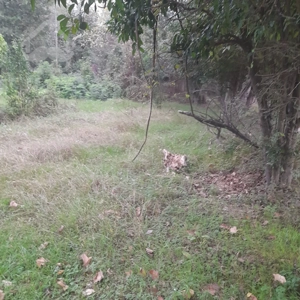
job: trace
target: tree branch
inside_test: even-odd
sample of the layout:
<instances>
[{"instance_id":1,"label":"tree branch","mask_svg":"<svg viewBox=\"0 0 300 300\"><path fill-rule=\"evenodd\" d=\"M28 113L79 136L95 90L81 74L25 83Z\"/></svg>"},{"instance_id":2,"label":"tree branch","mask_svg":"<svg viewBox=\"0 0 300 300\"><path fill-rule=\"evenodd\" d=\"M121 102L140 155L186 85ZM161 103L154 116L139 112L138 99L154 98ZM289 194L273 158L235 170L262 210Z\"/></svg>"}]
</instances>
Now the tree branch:
<instances>
[{"instance_id":1,"label":"tree branch","mask_svg":"<svg viewBox=\"0 0 300 300\"><path fill-rule=\"evenodd\" d=\"M192 113L187 111L183 111L179 110L178 112L181 114L186 115L190 117L192 117L201 123L207 125L217 128L222 128L226 129L255 148L259 148L259 147L256 143L252 141L246 136L242 133L236 128L232 126L230 126L224 123L214 119L206 119L197 115L193 114Z\"/></svg>"}]
</instances>

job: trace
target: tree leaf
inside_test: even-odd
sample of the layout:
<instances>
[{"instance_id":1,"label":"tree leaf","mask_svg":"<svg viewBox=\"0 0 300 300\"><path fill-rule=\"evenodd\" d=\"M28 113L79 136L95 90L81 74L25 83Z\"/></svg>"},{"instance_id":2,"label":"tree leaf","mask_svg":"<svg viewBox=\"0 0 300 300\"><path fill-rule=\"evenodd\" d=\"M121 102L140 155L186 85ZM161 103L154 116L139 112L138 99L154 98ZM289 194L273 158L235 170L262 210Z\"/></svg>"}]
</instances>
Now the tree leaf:
<instances>
[{"instance_id":1,"label":"tree leaf","mask_svg":"<svg viewBox=\"0 0 300 300\"><path fill-rule=\"evenodd\" d=\"M44 258L42 257L38 259L37 258L36 263L39 268L45 265L45 264L49 261Z\"/></svg>"},{"instance_id":2,"label":"tree leaf","mask_svg":"<svg viewBox=\"0 0 300 300\"><path fill-rule=\"evenodd\" d=\"M154 270L150 270L149 273L152 279L155 280L159 278L159 274L158 271Z\"/></svg>"},{"instance_id":3,"label":"tree leaf","mask_svg":"<svg viewBox=\"0 0 300 300\"><path fill-rule=\"evenodd\" d=\"M80 257L80 258L83 262L83 266L85 267L89 265L91 261L92 257L88 257L84 252Z\"/></svg>"},{"instance_id":4,"label":"tree leaf","mask_svg":"<svg viewBox=\"0 0 300 300\"><path fill-rule=\"evenodd\" d=\"M94 284L95 283L102 281L102 280L104 277L103 273L100 269L99 273L98 271L93 280Z\"/></svg>"},{"instance_id":5,"label":"tree leaf","mask_svg":"<svg viewBox=\"0 0 300 300\"><path fill-rule=\"evenodd\" d=\"M219 291L220 287L216 284L209 284L207 285L202 289L207 292L213 296L217 294Z\"/></svg>"},{"instance_id":6,"label":"tree leaf","mask_svg":"<svg viewBox=\"0 0 300 300\"><path fill-rule=\"evenodd\" d=\"M15 201L11 201L9 206L12 207L17 207L18 205Z\"/></svg>"},{"instance_id":7,"label":"tree leaf","mask_svg":"<svg viewBox=\"0 0 300 300\"><path fill-rule=\"evenodd\" d=\"M89 296L93 294L94 292L95 294L95 290L93 289L85 289L87 290L83 291L82 295L83 293L83 296Z\"/></svg>"},{"instance_id":8,"label":"tree leaf","mask_svg":"<svg viewBox=\"0 0 300 300\"><path fill-rule=\"evenodd\" d=\"M57 284L64 290L62 291L66 291L68 288L68 284L67 286L61 278L58 282L57 280Z\"/></svg>"},{"instance_id":9,"label":"tree leaf","mask_svg":"<svg viewBox=\"0 0 300 300\"><path fill-rule=\"evenodd\" d=\"M275 281L277 281L283 284L287 282L286 281L285 277L279 274L273 274L274 280Z\"/></svg>"}]
</instances>

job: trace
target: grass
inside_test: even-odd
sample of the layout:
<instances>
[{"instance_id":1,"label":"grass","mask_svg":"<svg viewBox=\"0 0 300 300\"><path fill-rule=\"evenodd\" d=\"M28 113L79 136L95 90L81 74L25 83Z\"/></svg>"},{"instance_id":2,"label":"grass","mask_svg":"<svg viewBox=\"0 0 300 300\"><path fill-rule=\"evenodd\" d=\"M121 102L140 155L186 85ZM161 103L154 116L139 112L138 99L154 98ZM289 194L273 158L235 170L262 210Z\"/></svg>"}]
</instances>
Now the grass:
<instances>
[{"instance_id":1,"label":"grass","mask_svg":"<svg viewBox=\"0 0 300 300\"><path fill-rule=\"evenodd\" d=\"M199 196L193 188L193 182L198 173L205 173L212 164L219 170L244 167L239 165L245 155L250 155L251 150L233 140L224 145L212 143L213 138L206 130L193 120L177 114L168 103L160 110L155 110L150 129L149 139L144 150L135 162L131 161L141 145L148 112L144 105L121 100L104 102L90 101L77 102L77 112L68 112L42 119L25 120L0 127L0 135L3 142L0 149L0 258L0 288L5 294L5 299L86 299L82 292L91 287L96 291L87 299L158 299L159 295L166 299L190 299L186 292L192 289L194 293L193 299L246 299L249 291L259 299L299 299L299 263L300 237L296 216L290 222L287 212L282 212L280 204L263 206L256 204L253 198L241 197L228 199L212 192L206 199ZM187 155L190 163L188 173L171 175L163 171L161 148ZM207 292L207 284L218 284L219 290L214 297ZM87 267L83 267L80 257L83 252L93 259ZM273 281L273 275L278 273L286 277L287 283L280 284ZM228 230L220 228L221 223L238 228L237 234L230 234ZM93 278L100 269L105 277L100 283L93 283ZM159 279L153 280L149 274L150 269L159 271ZM35 261L41 257L47 259L46 264L39 268ZM60 277L68 286L65 292L57 283ZM147 254L146 247L155 251L153 256ZM11 201L18 203L18 207L8 207ZM49 243L45 249L40 249L40 245L45 242ZM6 286L4 280L11 282L12 286ZM181 110L185 105L177 105Z\"/></svg>"}]
</instances>

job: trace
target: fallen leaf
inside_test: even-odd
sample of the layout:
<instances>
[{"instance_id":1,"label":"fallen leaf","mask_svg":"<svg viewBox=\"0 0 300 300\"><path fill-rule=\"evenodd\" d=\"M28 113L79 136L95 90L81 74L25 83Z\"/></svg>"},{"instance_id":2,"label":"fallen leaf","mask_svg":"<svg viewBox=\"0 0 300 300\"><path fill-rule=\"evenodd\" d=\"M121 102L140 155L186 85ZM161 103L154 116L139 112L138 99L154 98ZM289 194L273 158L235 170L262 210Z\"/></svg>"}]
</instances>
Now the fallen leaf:
<instances>
[{"instance_id":1,"label":"fallen leaf","mask_svg":"<svg viewBox=\"0 0 300 300\"><path fill-rule=\"evenodd\" d=\"M265 220L262 224L262 226L264 226L268 225L269 221Z\"/></svg>"},{"instance_id":2,"label":"fallen leaf","mask_svg":"<svg viewBox=\"0 0 300 300\"><path fill-rule=\"evenodd\" d=\"M185 251L182 251L182 253L186 258L190 259L191 258L191 254Z\"/></svg>"},{"instance_id":3,"label":"fallen leaf","mask_svg":"<svg viewBox=\"0 0 300 300\"><path fill-rule=\"evenodd\" d=\"M196 231L194 230L187 230L187 233L190 235L194 236Z\"/></svg>"},{"instance_id":4,"label":"fallen leaf","mask_svg":"<svg viewBox=\"0 0 300 300\"><path fill-rule=\"evenodd\" d=\"M146 233L146 235L148 235L152 234L153 230L148 230Z\"/></svg>"},{"instance_id":5,"label":"fallen leaf","mask_svg":"<svg viewBox=\"0 0 300 300\"><path fill-rule=\"evenodd\" d=\"M45 258L42 257L36 260L37 267L38 265L39 269L42 265L43 267L47 261Z\"/></svg>"},{"instance_id":6,"label":"fallen leaf","mask_svg":"<svg viewBox=\"0 0 300 300\"><path fill-rule=\"evenodd\" d=\"M60 267L62 264L60 263L56 263L58 264L56 265Z\"/></svg>"},{"instance_id":7,"label":"fallen leaf","mask_svg":"<svg viewBox=\"0 0 300 300\"><path fill-rule=\"evenodd\" d=\"M274 215L275 218L278 218L282 216L282 214L275 212Z\"/></svg>"},{"instance_id":8,"label":"fallen leaf","mask_svg":"<svg viewBox=\"0 0 300 300\"><path fill-rule=\"evenodd\" d=\"M39 250L42 250L46 248L49 244L49 242L45 242L41 244L39 248Z\"/></svg>"},{"instance_id":9,"label":"fallen leaf","mask_svg":"<svg viewBox=\"0 0 300 300\"><path fill-rule=\"evenodd\" d=\"M251 293L247 293L247 298L250 300L257 300L257 298Z\"/></svg>"},{"instance_id":10,"label":"fallen leaf","mask_svg":"<svg viewBox=\"0 0 300 300\"><path fill-rule=\"evenodd\" d=\"M222 224L221 223L220 228L230 230L230 226L229 226L225 224Z\"/></svg>"},{"instance_id":11,"label":"fallen leaf","mask_svg":"<svg viewBox=\"0 0 300 300\"><path fill-rule=\"evenodd\" d=\"M164 298L160 296L158 296L157 300L164 300Z\"/></svg>"},{"instance_id":12,"label":"fallen leaf","mask_svg":"<svg viewBox=\"0 0 300 300\"><path fill-rule=\"evenodd\" d=\"M93 289L85 289L87 290L83 291L82 295L83 293L83 296L88 296L93 294L94 292L95 294L95 290Z\"/></svg>"},{"instance_id":13,"label":"fallen leaf","mask_svg":"<svg viewBox=\"0 0 300 300\"><path fill-rule=\"evenodd\" d=\"M149 273L152 279L155 280L159 278L159 272L155 270L150 270Z\"/></svg>"},{"instance_id":14,"label":"fallen leaf","mask_svg":"<svg viewBox=\"0 0 300 300\"><path fill-rule=\"evenodd\" d=\"M194 290L190 289L188 291L184 290L183 292L182 290L182 294L185 300L187 300L191 299L194 295Z\"/></svg>"},{"instance_id":15,"label":"fallen leaf","mask_svg":"<svg viewBox=\"0 0 300 300\"><path fill-rule=\"evenodd\" d=\"M150 289L149 289L151 294L155 296L156 294L157 296L158 290L156 287L157 286L152 286L154 287L150 287Z\"/></svg>"},{"instance_id":16,"label":"fallen leaf","mask_svg":"<svg viewBox=\"0 0 300 300\"><path fill-rule=\"evenodd\" d=\"M68 289L68 285L65 284L63 280L59 280L58 282L57 280L57 284L64 290L62 291L66 291Z\"/></svg>"},{"instance_id":17,"label":"fallen leaf","mask_svg":"<svg viewBox=\"0 0 300 300\"><path fill-rule=\"evenodd\" d=\"M100 282L104 277L103 273L101 270L98 272L97 273L94 278L94 280L93 278L94 283Z\"/></svg>"},{"instance_id":18,"label":"fallen leaf","mask_svg":"<svg viewBox=\"0 0 300 300\"><path fill-rule=\"evenodd\" d=\"M1 289L0 292L0 300L4 300L5 293L4 295L4 293Z\"/></svg>"},{"instance_id":19,"label":"fallen leaf","mask_svg":"<svg viewBox=\"0 0 300 300\"><path fill-rule=\"evenodd\" d=\"M141 213L141 207L137 207L136 210L136 216L139 217L140 217Z\"/></svg>"},{"instance_id":20,"label":"fallen leaf","mask_svg":"<svg viewBox=\"0 0 300 300\"><path fill-rule=\"evenodd\" d=\"M9 206L12 207L17 207L18 205L15 201L11 201Z\"/></svg>"},{"instance_id":21,"label":"fallen leaf","mask_svg":"<svg viewBox=\"0 0 300 300\"><path fill-rule=\"evenodd\" d=\"M268 240L272 240L276 239L276 237L272 235L271 235L267 237Z\"/></svg>"},{"instance_id":22,"label":"fallen leaf","mask_svg":"<svg viewBox=\"0 0 300 300\"><path fill-rule=\"evenodd\" d=\"M89 265L91 261L92 257L88 257L84 252L80 257L83 262L83 266L85 267Z\"/></svg>"},{"instance_id":23,"label":"fallen leaf","mask_svg":"<svg viewBox=\"0 0 300 300\"><path fill-rule=\"evenodd\" d=\"M233 234L237 233L237 231L238 231L236 226L230 228L230 233Z\"/></svg>"},{"instance_id":24,"label":"fallen leaf","mask_svg":"<svg viewBox=\"0 0 300 300\"><path fill-rule=\"evenodd\" d=\"M220 287L216 284L209 284L207 285L203 288L204 290L205 291L212 295L212 296L216 295L219 291Z\"/></svg>"},{"instance_id":25,"label":"fallen leaf","mask_svg":"<svg viewBox=\"0 0 300 300\"><path fill-rule=\"evenodd\" d=\"M146 275L146 271L142 268L140 268L139 273L141 276L146 277L147 273Z\"/></svg>"},{"instance_id":26,"label":"fallen leaf","mask_svg":"<svg viewBox=\"0 0 300 300\"><path fill-rule=\"evenodd\" d=\"M285 277L279 274L273 274L274 280L275 281L277 281L283 284L283 283L287 282L286 281Z\"/></svg>"},{"instance_id":27,"label":"fallen leaf","mask_svg":"<svg viewBox=\"0 0 300 300\"><path fill-rule=\"evenodd\" d=\"M242 258L238 258L238 261L242 263L246 262L244 261L246 260Z\"/></svg>"},{"instance_id":28,"label":"fallen leaf","mask_svg":"<svg viewBox=\"0 0 300 300\"><path fill-rule=\"evenodd\" d=\"M7 280L2 280L2 283L4 287L12 286L12 282L11 282Z\"/></svg>"},{"instance_id":29,"label":"fallen leaf","mask_svg":"<svg viewBox=\"0 0 300 300\"><path fill-rule=\"evenodd\" d=\"M64 225L60 225L62 226L58 229L58 233L61 233L63 231L64 227Z\"/></svg>"},{"instance_id":30,"label":"fallen leaf","mask_svg":"<svg viewBox=\"0 0 300 300\"><path fill-rule=\"evenodd\" d=\"M146 253L150 256L152 257L154 254L154 250L150 249L151 248L146 248Z\"/></svg>"},{"instance_id":31,"label":"fallen leaf","mask_svg":"<svg viewBox=\"0 0 300 300\"><path fill-rule=\"evenodd\" d=\"M59 270L57 273L57 275L60 275L64 273L64 270Z\"/></svg>"},{"instance_id":32,"label":"fallen leaf","mask_svg":"<svg viewBox=\"0 0 300 300\"><path fill-rule=\"evenodd\" d=\"M127 271L125 273L127 278L131 276L132 274L132 270Z\"/></svg>"}]
</instances>

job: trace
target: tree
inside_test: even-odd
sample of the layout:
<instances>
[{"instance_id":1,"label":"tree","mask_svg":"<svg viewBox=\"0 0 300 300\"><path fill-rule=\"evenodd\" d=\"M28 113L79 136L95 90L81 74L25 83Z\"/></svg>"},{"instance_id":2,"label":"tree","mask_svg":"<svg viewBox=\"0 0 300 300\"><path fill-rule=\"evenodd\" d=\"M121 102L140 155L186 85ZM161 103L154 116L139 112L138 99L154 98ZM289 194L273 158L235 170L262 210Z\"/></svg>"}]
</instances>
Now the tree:
<instances>
[{"instance_id":1,"label":"tree","mask_svg":"<svg viewBox=\"0 0 300 300\"><path fill-rule=\"evenodd\" d=\"M296 0L281 1L277 0L216 0L212 1L200 0L185 1L167 0L127 0L90 0L81 2L84 13L75 19L68 16L58 16L61 28L66 33L74 32L78 29L87 27L84 18L84 14L88 14L91 8L107 7L111 17L108 23L110 31L118 35L120 41L133 40L133 50L138 48L142 50L143 45L141 37L145 26L154 28L159 16L165 16L172 22L177 22L179 25L172 42L171 49L173 53L181 53L187 67L189 59L196 61L202 58L212 58L220 56L226 50L228 54L237 51L237 47L243 51L251 82L252 91L257 100L258 105L262 140L260 144L265 160L265 171L267 184L281 184L287 186L291 185L295 157L296 137L299 125L300 85L300 61L298 57L300 43L299 39L300 21L300 2ZM191 104L191 111L184 113L205 124L212 126L224 128L229 130L252 145L257 146L253 141L232 124L221 118L215 119L210 116L196 115ZM78 1L71 0L70 12ZM67 5L65 0L57 0L58 4Z\"/></svg>"}]
</instances>

